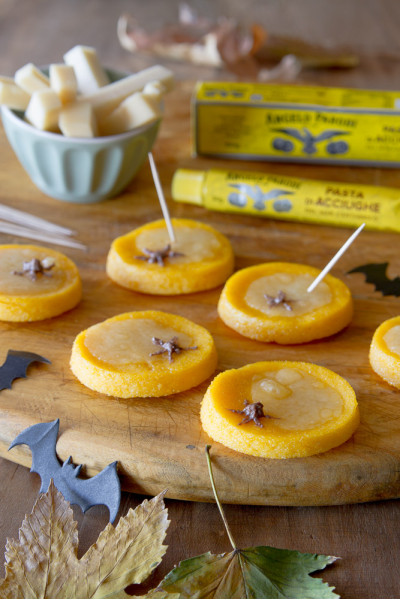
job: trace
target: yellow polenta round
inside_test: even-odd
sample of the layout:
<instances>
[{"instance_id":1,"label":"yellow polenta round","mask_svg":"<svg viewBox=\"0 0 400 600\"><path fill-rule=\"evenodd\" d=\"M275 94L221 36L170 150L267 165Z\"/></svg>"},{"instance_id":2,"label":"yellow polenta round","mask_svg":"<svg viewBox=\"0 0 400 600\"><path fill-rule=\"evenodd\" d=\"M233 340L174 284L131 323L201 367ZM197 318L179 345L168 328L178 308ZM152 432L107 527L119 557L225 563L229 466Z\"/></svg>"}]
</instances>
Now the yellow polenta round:
<instances>
[{"instance_id":1,"label":"yellow polenta round","mask_svg":"<svg viewBox=\"0 0 400 600\"><path fill-rule=\"evenodd\" d=\"M234 450L255 456L269 458L291 458L308 456L326 451L343 443L352 435L359 423L359 411L354 391L347 381L328 369L311 363L282 361L253 363L238 369L232 369L219 374L212 382L207 390L201 405L201 420L203 428L212 439ZM246 401L250 404L260 402L267 417L259 419L260 427L252 420L243 423Z\"/></svg>"},{"instance_id":2,"label":"yellow polenta round","mask_svg":"<svg viewBox=\"0 0 400 600\"><path fill-rule=\"evenodd\" d=\"M107 258L106 271L110 278L121 286L138 292L161 295L176 295L208 290L223 284L233 271L234 257L230 242L225 236L212 227L197 221L186 219L171 219L176 241L171 244L165 222L161 220L149 223L114 240ZM163 251L166 256L159 263L150 253Z\"/></svg>"},{"instance_id":3,"label":"yellow polenta round","mask_svg":"<svg viewBox=\"0 0 400 600\"><path fill-rule=\"evenodd\" d=\"M169 395L192 388L211 376L215 370L217 362L217 355L213 338L205 328L183 317L158 311L149 310L121 314L95 325L80 333L74 341L70 363L72 371L81 382L91 389L105 394L123 398L136 397L156 397ZM169 354L165 347L165 342L175 340L180 349Z\"/></svg>"},{"instance_id":4,"label":"yellow polenta round","mask_svg":"<svg viewBox=\"0 0 400 600\"><path fill-rule=\"evenodd\" d=\"M50 248L32 245L10 245L0 245L0 320L20 322L25 321L38 321L59 315L75 307L81 299L82 291L81 279L76 265L65 255ZM35 259L46 265L54 265L39 273L31 277L28 272L24 272L24 263L28 263Z\"/></svg>"},{"instance_id":5,"label":"yellow polenta round","mask_svg":"<svg viewBox=\"0 0 400 600\"><path fill-rule=\"evenodd\" d=\"M276 342L280 344L297 344L329 336L341 330L352 320L353 304L350 290L342 281L328 274L311 293L306 290L320 272L318 269L302 264L279 262L271 262L243 269L237 272L228 279L222 291L218 305L219 316L227 325L244 336L264 342Z\"/></svg>"},{"instance_id":6,"label":"yellow polenta round","mask_svg":"<svg viewBox=\"0 0 400 600\"><path fill-rule=\"evenodd\" d=\"M387 382L400 389L400 315L383 322L376 330L372 339L369 356L371 365L374 371Z\"/></svg>"}]
</instances>

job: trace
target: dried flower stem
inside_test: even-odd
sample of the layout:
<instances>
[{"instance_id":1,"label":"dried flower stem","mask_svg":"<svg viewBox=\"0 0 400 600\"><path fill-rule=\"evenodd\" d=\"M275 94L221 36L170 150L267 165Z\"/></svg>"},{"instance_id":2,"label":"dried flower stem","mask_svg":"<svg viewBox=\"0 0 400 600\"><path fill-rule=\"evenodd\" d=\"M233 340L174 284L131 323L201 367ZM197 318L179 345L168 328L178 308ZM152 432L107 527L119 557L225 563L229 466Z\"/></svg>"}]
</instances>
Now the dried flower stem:
<instances>
[{"instance_id":1,"label":"dried flower stem","mask_svg":"<svg viewBox=\"0 0 400 600\"><path fill-rule=\"evenodd\" d=\"M215 499L222 519L229 539L233 549L235 551L238 549L231 532L224 512L218 496L214 480L212 469L211 459L209 451L211 446L207 444L205 448L206 455L209 474L212 487Z\"/></svg>"}]
</instances>

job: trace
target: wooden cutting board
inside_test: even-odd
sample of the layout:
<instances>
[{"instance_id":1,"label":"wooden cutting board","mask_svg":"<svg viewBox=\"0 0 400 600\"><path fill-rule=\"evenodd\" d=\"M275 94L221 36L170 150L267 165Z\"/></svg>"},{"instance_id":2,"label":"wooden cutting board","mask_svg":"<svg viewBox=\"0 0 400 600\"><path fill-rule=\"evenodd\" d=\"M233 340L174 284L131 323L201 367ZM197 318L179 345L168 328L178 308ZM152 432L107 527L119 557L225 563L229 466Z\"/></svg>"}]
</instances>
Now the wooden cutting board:
<instances>
[{"instance_id":1,"label":"wooden cutting board","mask_svg":"<svg viewBox=\"0 0 400 600\"><path fill-rule=\"evenodd\" d=\"M23 349L41 354L51 360L51 365L31 364L28 378L16 380L11 389L0 392L0 455L30 467L32 455L26 445L7 450L15 436L30 425L60 418L60 433L56 452L63 461L71 454L74 463L84 463L88 475L92 476L117 459L123 489L153 495L168 487L167 497L208 502L212 497L204 450L206 443L211 443L216 482L223 502L280 505L316 505L349 503L397 497L400 491L400 392L383 382L369 367L368 350L373 332L382 321L400 313L400 298L383 296L359 274L347 274L353 267L372 262L389 262L389 277L400 275L399 234L364 231L332 271L351 288L355 302L355 316L349 328L331 338L299 346L282 346L251 341L232 331L219 319L216 308L221 289L179 297L154 297L133 293L114 284L105 274L105 261L112 239L161 215L148 164L144 166L127 191L117 198L97 205L76 206L45 197L29 180L2 134L0 138L0 201L76 229L80 240L87 244L88 251L63 250L78 264L83 281L83 300L77 308L57 318L30 324L0 323L0 362L4 362L8 349ZM75 379L68 366L73 339L81 330L121 312L150 308L180 314L208 328L214 337L219 355L218 371L262 360L304 360L326 366L347 379L357 392L362 422L351 440L330 452L305 459L269 460L246 456L214 443L202 432L198 408L209 381L187 392L160 399L118 399L92 392ZM322 268L349 236L349 230L217 213L172 202L169 189L173 173L177 167L246 169L329 180L400 186L400 176L393 170L339 168L204 160L190 157L189 103L192 84L180 84L167 100L165 117L154 152L172 216L194 218L213 225L230 238L236 254L236 269L271 260L300 262ZM2 235L1 243L29 241Z\"/></svg>"}]
</instances>

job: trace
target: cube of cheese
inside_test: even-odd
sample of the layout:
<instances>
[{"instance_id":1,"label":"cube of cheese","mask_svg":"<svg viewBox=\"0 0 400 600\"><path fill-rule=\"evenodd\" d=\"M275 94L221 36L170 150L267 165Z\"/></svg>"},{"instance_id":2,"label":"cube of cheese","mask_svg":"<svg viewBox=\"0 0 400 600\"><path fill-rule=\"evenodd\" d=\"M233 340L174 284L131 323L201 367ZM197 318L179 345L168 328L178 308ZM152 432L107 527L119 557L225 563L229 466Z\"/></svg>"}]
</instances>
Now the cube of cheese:
<instances>
[{"instance_id":1,"label":"cube of cheese","mask_svg":"<svg viewBox=\"0 0 400 600\"><path fill-rule=\"evenodd\" d=\"M63 135L70 137L80 137L91 138L98 135L98 129L92 106L88 103L79 103L75 102L61 109L59 117L59 127Z\"/></svg>"},{"instance_id":2,"label":"cube of cheese","mask_svg":"<svg viewBox=\"0 0 400 600\"><path fill-rule=\"evenodd\" d=\"M29 63L17 70L14 77L15 83L28 93L31 94L36 91L47 90L50 86L49 78L45 75L32 63Z\"/></svg>"},{"instance_id":3,"label":"cube of cheese","mask_svg":"<svg viewBox=\"0 0 400 600\"><path fill-rule=\"evenodd\" d=\"M33 93L25 113L25 119L34 126L41 130L54 131L58 131L58 119L60 110L62 106L61 102L57 94L49 88L45 90L39 91Z\"/></svg>"},{"instance_id":4,"label":"cube of cheese","mask_svg":"<svg viewBox=\"0 0 400 600\"><path fill-rule=\"evenodd\" d=\"M5 83L11 84L9 83L15 83L14 78L9 76L1 75L0 78L0 82Z\"/></svg>"},{"instance_id":5,"label":"cube of cheese","mask_svg":"<svg viewBox=\"0 0 400 600\"><path fill-rule=\"evenodd\" d=\"M100 124L100 131L102 135L109 135L118 134L151 123L161 117L161 110L155 106L154 99L149 99L141 92L136 92L127 98L105 119Z\"/></svg>"},{"instance_id":6,"label":"cube of cheese","mask_svg":"<svg viewBox=\"0 0 400 600\"><path fill-rule=\"evenodd\" d=\"M5 105L12 109L21 110L25 110L27 107L30 99L30 95L23 90L17 85L15 83L13 78L9 77L1 76L0 79L0 105Z\"/></svg>"},{"instance_id":7,"label":"cube of cheese","mask_svg":"<svg viewBox=\"0 0 400 600\"><path fill-rule=\"evenodd\" d=\"M157 80L161 82L168 92L173 86L173 75L170 70L160 65L153 66L102 87L92 94L83 97L81 101L89 101L93 106L99 126L104 118L108 115L126 98L134 93L142 90L147 83Z\"/></svg>"},{"instance_id":8,"label":"cube of cheese","mask_svg":"<svg viewBox=\"0 0 400 600\"><path fill-rule=\"evenodd\" d=\"M64 104L71 102L75 100L77 93L77 81L74 69L72 66L63 64L51 64L49 69L50 87L57 93L63 105Z\"/></svg>"},{"instance_id":9,"label":"cube of cheese","mask_svg":"<svg viewBox=\"0 0 400 600\"><path fill-rule=\"evenodd\" d=\"M89 94L94 92L99 88L108 84L109 79L99 60L96 50L92 47L77 45L67 52L64 56L65 63L73 67L75 72L78 84L78 89L81 94Z\"/></svg>"},{"instance_id":10,"label":"cube of cheese","mask_svg":"<svg viewBox=\"0 0 400 600\"><path fill-rule=\"evenodd\" d=\"M151 81L146 84L143 89L143 94L149 98L153 98L156 102L160 101L167 90L165 85L159 80L154 80L156 81Z\"/></svg>"}]
</instances>

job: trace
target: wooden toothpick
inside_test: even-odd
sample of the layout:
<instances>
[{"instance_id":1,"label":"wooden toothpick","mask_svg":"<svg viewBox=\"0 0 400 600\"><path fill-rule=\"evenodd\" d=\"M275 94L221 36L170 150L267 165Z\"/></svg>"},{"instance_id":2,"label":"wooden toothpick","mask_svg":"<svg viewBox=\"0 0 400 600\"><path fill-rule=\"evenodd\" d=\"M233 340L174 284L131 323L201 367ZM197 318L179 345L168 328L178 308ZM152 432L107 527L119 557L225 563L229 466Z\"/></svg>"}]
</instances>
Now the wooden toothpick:
<instances>
[{"instance_id":1,"label":"wooden toothpick","mask_svg":"<svg viewBox=\"0 0 400 600\"><path fill-rule=\"evenodd\" d=\"M0 205L0 217L1 219L15 224L21 226L23 226L51 234L72 236L76 234L74 231L38 217L26 212L1 204Z\"/></svg>"},{"instance_id":2,"label":"wooden toothpick","mask_svg":"<svg viewBox=\"0 0 400 600\"><path fill-rule=\"evenodd\" d=\"M48 243L60 245L83 250L88 249L83 244L70 238L49 233L10 223L5 222L0 219L0 233L3 233L35 240L44 241Z\"/></svg>"},{"instance_id":3,"label":"wooden toothpick","mask_svg":"<svg viewBox=\"0 0 400 600\"><path fill-rule=\"evenodd\" d=\"M344 253L363 229L365 226L364 222L348 239L334 256L307 289L307 293L313 291L315 288L325 276Z\"/></svg>"},{"instance_id":4,"label":"wooden toothpick","mask_svg":"<svg viewBox=\"0 0 400 600\"><path fill-rule=\"evenodd\" d=\"M174 230L171 221L168 209L163 192L157 170L152 153L149 151L148 156L153 177L154 182L160 204L166 224L167 229L168 233L171 243L174 243L176 240Z\"/></svg>"}]
</instances>

